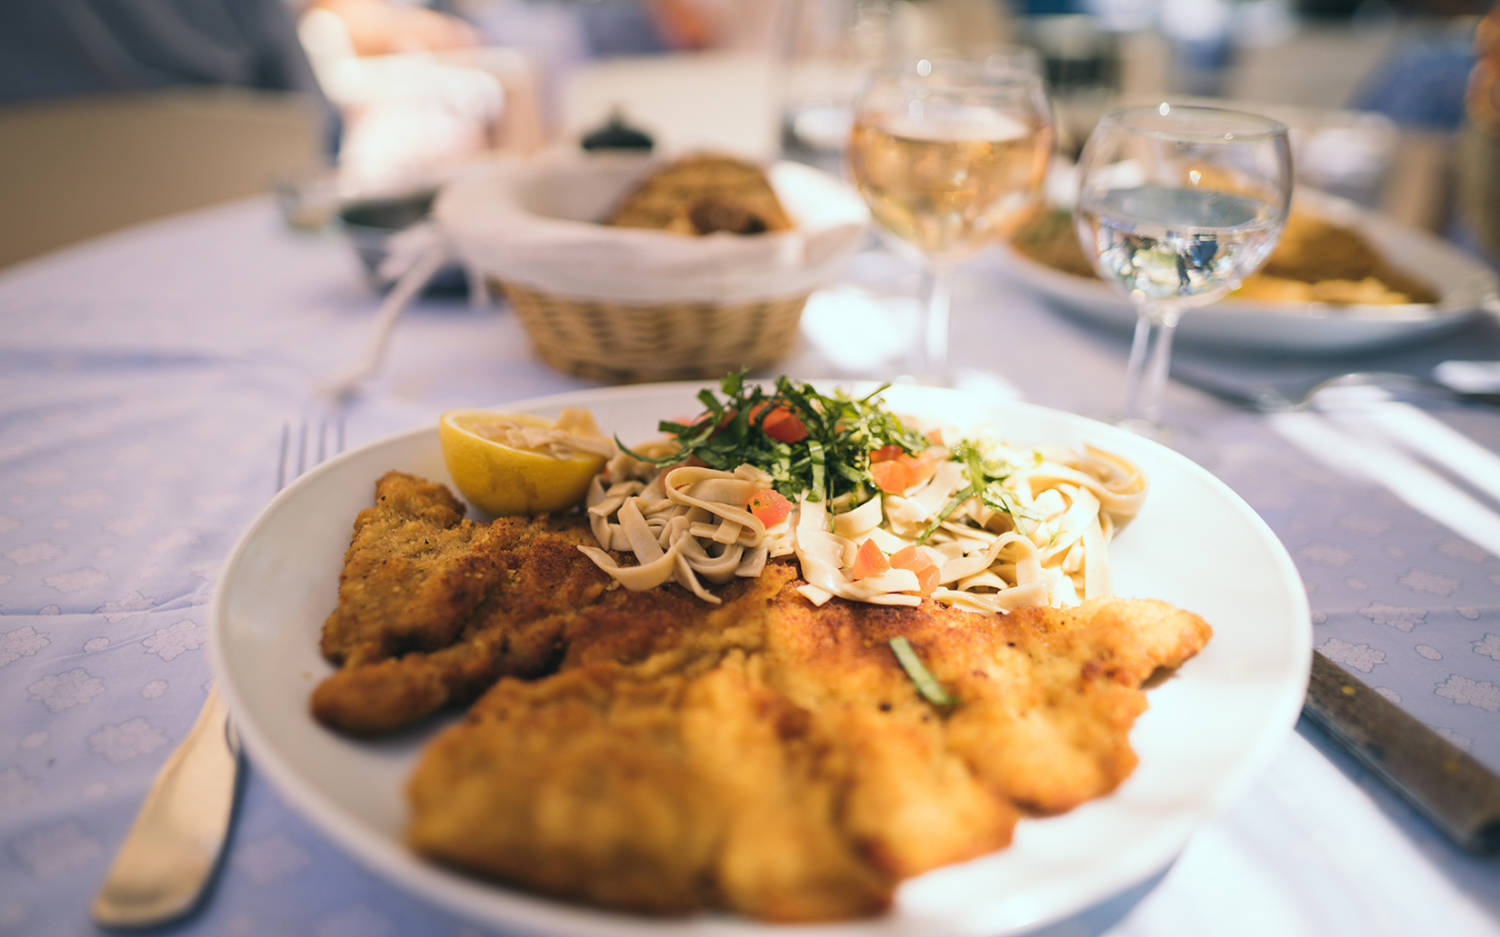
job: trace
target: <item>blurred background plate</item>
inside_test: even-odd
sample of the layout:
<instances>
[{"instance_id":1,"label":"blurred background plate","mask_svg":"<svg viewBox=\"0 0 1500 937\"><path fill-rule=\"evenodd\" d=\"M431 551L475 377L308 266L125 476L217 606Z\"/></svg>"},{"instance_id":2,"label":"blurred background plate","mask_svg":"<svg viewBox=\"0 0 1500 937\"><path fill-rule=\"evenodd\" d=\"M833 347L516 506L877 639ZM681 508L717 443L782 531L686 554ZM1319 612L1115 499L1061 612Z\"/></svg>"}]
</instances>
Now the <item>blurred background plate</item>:
<instances>
[{"instance_id":1,"label":"blurred background plate","mask_svg":"<svg viewBox=\"0 0 1500 937\"><path fill-rule=\"evenodd\" d=\"M1180 342L1247 350L1307 354L1333 354L1363 351L1431 338L1462 326L1479 315L1500 311L1500 280L1487 265L1433 234L1400 224L1349 201L1305 187L1297 191L1293 204L1330 221L1357 230L1396 268L1428 283L1438 293L1437 302L1396 305L1351 305L1258 301L1233 297L1184 316L1177 330ZM1007 277L1061 311L1119 331L1132 330L1137 316L1128 298L1101 281L1065 273L1027 257L1006 243L998 247L1000 264Z\"/></svg>"}]
</instances>

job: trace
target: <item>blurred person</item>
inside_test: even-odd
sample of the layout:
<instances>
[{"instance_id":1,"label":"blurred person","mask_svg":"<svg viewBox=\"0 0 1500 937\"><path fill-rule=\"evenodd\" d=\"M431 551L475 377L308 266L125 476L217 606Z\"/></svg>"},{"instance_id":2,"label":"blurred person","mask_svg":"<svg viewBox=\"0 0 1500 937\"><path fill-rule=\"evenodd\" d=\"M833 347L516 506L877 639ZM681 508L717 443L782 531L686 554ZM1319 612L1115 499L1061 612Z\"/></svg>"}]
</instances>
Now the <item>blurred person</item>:
<instances>
[{"instance_id":1,"label":"blurred person","mask_svg":"<svg viewBox=\"0 0 1500 937\"><path fill-rule=\"evenodd\" d=\"M1476 60L1470 74L1464 101L1465 118L1458 146L1458 189L1466 218L1481 246L1492 262L1500 263L1500 2L1496 2L1475 30L1474 45Z\"/></svg>"},{"instance_id":2,"label":"blurred person","mask_svg":"<svg viewBox=\"0 0 1500 937\"><path fill-rule=\"evenodd\" d=\"M398 5L385 0L6 0L0 3L0 105L189 87L229 87L315 95L325 103L328 150L333 151L346 130L336 107L330 106L297 34L298 18L317 10L342 24L359 54L448 50L475 45L478 34L459 18L420 7Z\"/></svg>"},{"instance_id":3,"label":"blurred person","mask_svg":"<svg viewBox=\"0 0 1500 937\"><path fill-rule=\"evenodd\" d=\"M314 92L319 89L296 35L296 18L313 8L325 9L345 23L361 53L443 49L475 44L474 30L457 18L418 7L399 6L383 0L8 0L0 5L0 103L199 85Z\"/></svg>"},{"instance_id":4,"label":"blurred person","mask_svg":"<svg viewBox=\"0 0 1500 937\"><path fill-rule=\"evenodd\" d=\"M279 0L11 0L0 4L0 101L13 102L110 93L146 91L185 85L223 85L272 90L314 90L311 73L296 41L292 12Z\"/></svg>"},{"instance_id":5,"label":"blurred person","mask_svg":"<svg viewBox=\"0 0 1500 937\"><path fill-rule=\"evenodd\" d=\"M341 186L352 191L379 191L429 185L449 166L498 146L506 96L500 79L478 61L466 61L459 55L477 49L480 33L461 19L421 7L400 6L381 0L313 0L298 18L297 33L320 89L341 116L343 125L336 156Z\"/></svg>"},{"instance_id":6,"label":"blurred person","mask_svg":"<svg viewBox=\"0 0 1500 937\"><path fill-rule=\"evenodd\" d=\"M725 49L768 48L773 21L779 8L791 0L598 0L571 4L588 58L602 58Z\"/></svg>"},{"instance_id":7,"label":"blurred person","mask_svg":"<svg viewBox=\"0 0 1500 937\"><path fill-rule=\"evenodd\" d=\"M1388 53L1361 85L1350 104L1355 109L1384 113L1402 127L1454 131L1462 121L1465 89L1475 62L1470 28L1459 20L1446 27L1438 21L1406 31L1393 43Z\"/></svg>"},{"instance_id":8,"label":"blurred person","mask_svg":"<svg viewBox=\"0 0 1500 937\"><path fill-rule=\"evenodd\" d=\"M771 51L779 28L788 16L806 15L810 7L843 8L850 19L863 6L865 14L890 18L896 39L910 47L968 53L1008 42L1011 31L1009 5L995 0L922 0L918 3L899 3L889 0L715 0L643 0L668 48L687 50L720 49ZM827 16L827 10L813 10L814 14Z\"/></svg>"},{"instance_id":9,"label":"blurred person","mask_svg":"<svg viewBox=\"0 0 1500 937\"><path fill-rule=\"evenodd\" d=\"M449 12L433 8L395 3L385 0L312 0L308 7L326 11L338 19L348 31L355 53L361 56L444 51L469 48L479 44L480 38L476 29L463 19Z\"/></svg>"}]
</instances>

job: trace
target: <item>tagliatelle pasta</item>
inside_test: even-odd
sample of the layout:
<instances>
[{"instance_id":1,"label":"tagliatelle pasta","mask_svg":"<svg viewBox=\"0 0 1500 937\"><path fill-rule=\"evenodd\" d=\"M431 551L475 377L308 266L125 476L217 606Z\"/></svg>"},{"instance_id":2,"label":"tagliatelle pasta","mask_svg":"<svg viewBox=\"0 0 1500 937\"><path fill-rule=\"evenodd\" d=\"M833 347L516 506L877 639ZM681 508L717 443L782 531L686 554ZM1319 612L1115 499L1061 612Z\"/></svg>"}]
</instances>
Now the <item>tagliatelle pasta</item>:
<instances>
[{"instance_id":1,"label":"tagliatelle pasta","mask_svg":"<svg viewBox=\"0 0 1500 937\"><path fill-rule=\"evenodd\" d=\"M702 583L721 584L736 576L758 576L768 557L791 553L791 537L770 532L745 507L755 491L765 488L770 476L747 464L731 473L687 465L654 472L648 480L626 477L605 488L599 476L592 481L585 501L597 547L580 547L592 560L627 588L639 591L674 581L706 601L717 604L719 600ZM620 565L607 550L634 554L636 565ZM611 462L618 469L624 456Z\"/></svg>"},{"instance_id":2,"label":"tagliatelle pasta","mask_svg":"<svg viewBox=\"0 0 1500 937\"><path fill-rule=\"evenodd\" d=\"M965 439L951 447L935 443L922 456L935 464L929 475L898 491L878 491L855 504L848 497L829 501L804 493L786 518L768 527L746 507L757 492L773 485L773 476L753 465L742 464L731 471L690 465L658 468L623 453L590 486L586 506L598 547L579 548L625 587L640 591L674 581L710 603L720 601L708 588L739 576L757 576L768 559L795 555L802 572L801 594L818 606L835 596L867 603L916 606L926 594L938 602L974 612L1005 612L1031 605L1070 606L1110 592L1109 541L1139 511L1147 491L1146 478L1129 460L1098 449L1017 449L995 441ZM885 558L906 557L907 564L860 575L855 555L870 540ZM935 586L924 590L918 570L935 567ZM659 458L672 447L660 442L647 451ZM977 488L975 466L984 465L985 487ZM634 564L617 562L614 552L634 556Z\"/></svg>"}]
</instances>

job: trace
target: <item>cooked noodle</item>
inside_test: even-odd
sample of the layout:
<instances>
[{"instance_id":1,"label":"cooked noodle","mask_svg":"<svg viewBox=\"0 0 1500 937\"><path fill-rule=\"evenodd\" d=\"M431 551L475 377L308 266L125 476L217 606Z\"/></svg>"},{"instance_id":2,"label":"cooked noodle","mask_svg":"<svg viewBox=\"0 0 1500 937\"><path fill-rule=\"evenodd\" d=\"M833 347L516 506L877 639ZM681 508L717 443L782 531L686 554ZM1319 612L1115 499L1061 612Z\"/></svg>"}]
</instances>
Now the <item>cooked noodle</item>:
<instances>
[{"instance_id":1,"label":"cooked noodle","mask_svg":"<svg viewBox=\"0 0 1500 937\"><path fill-rule=\"evenodd\" d=\"M1002 482L1005 511L972 496L942 518L942 512L967 484L964 467L939 446L940 463L931 478L899 494L878 494L858 506L801 499L786 519L769 529L746 508L754 493L771 485L771 477L751 464L730 472L697 466L654 467L622 453L592 482L587 498L588 515L598 546L580 548L627 589L645 590L673 581L712 604L720 601L708 588L739 576L757 577L768 558L796 555L803 575L802 595L819 606L834 596L867 603L916 606L922 601L917 573L903 567L857 579L849 575L862 542L871 539L886 557L915 544L939 569L933 600L974 612L1004 612L1031 605L1070 606L1110 591L1109 540L1140 509L1148 488L1143 474L1126 459L1088 446L1079 451L1019 450L988 441L980 444L985 458L1012 467ZM610 553L633 554L634 565L620 564Z\"/></svg>"}]
</instances>

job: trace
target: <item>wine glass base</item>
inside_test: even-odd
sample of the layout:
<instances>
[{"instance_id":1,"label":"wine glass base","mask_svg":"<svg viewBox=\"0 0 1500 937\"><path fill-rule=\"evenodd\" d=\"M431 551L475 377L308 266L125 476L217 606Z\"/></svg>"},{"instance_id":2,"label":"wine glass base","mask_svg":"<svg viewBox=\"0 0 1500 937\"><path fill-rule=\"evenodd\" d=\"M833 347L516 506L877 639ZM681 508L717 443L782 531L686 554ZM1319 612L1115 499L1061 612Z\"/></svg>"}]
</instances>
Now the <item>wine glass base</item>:
<instances>
[{"instance_id":1,"label":"wine glass base","mask_svg":"<svg viewBox=\"0 0 1500 937\"><path fill-rule=\"evenodd\" d=\"M1137 417L1115 419L1114 425L1121 428L1154 441L1160 441L1169 432L1167 428L1159 422Z\"/></svg>"},{"instance_id":2,"label":"wine glass base","mask_svg":"<svg viewBox=\"0 0 1500 937\"><path fill-rule=\"evenodd\" d=\"M924 369L905 369L891 379L893 383L912 384L939 387L952 387L956 386L953 375L949 370L935 371Z\"/></svg>"},{"instance_id":3,"label":"wine glass base","mask_svg":"<svg viewBox=\"0 0 1500 937\"><path fill-rule=\"evenodd\" d=\"M1113 425L1171 449L1201 465L1207 465L1213 460L1216 447L1212 438L1197 430L1175 423L1170 424L1139 418L1116 419Z\"/></svg>"}]
</instances>

